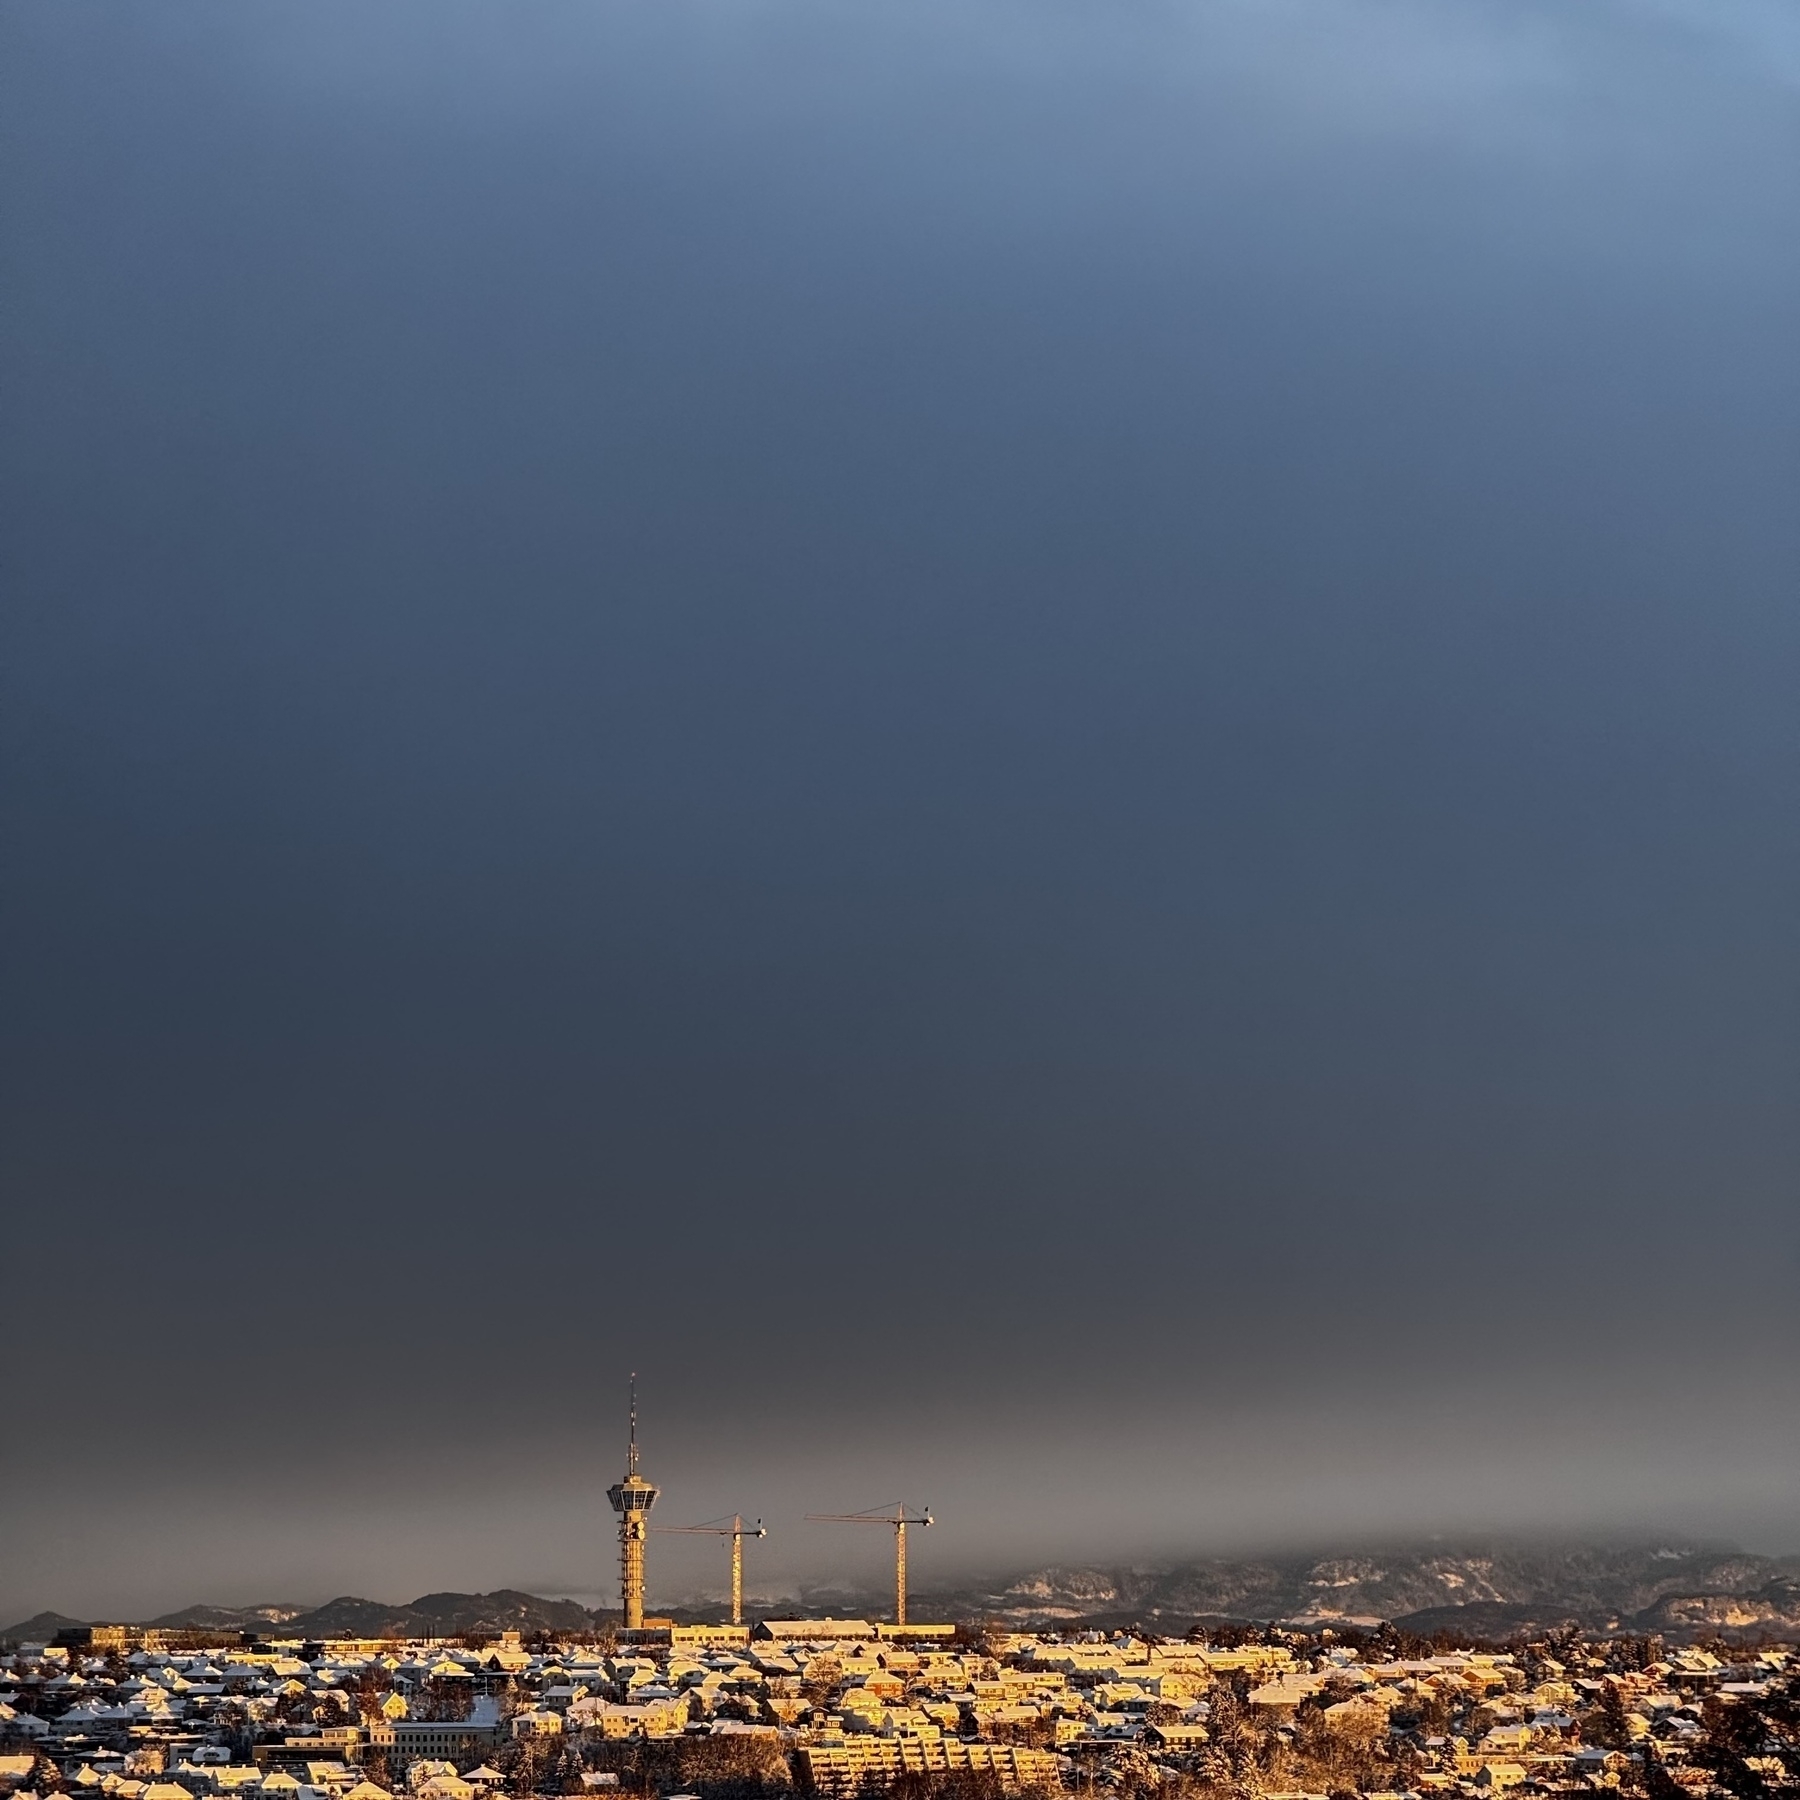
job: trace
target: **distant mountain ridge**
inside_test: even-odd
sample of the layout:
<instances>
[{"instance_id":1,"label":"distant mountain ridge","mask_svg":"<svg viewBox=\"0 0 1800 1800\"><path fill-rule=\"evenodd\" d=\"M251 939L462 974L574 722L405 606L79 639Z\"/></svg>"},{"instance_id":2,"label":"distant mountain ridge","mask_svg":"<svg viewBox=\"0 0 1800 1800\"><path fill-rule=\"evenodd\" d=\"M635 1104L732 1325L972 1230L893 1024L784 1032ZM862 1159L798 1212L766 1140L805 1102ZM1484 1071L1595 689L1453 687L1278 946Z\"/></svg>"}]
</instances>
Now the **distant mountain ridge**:
<instances>
[{"instance_id":1,"label":"distant mountain ridge","mask_svg":"<svg viewBox=\"0 0 1800 1800\"><path fill-rule=\"evenodd\" d=\"M401 1605L345 1595L318 1607L278 1603L238 1607L196 1605L141 1622L153 1628L215 1632L253 1632L290 1638L495 1636L506 1630L587 1632L616 1621L615 1616L592 1612L575 1601L542 1598L513 1589L484 1594L440 1591ZM34 1641L89 1622L47 1612L0 1630L0 1642Z\"/></svg>"},{"instance_id":2,"label":"distant mountain ridge","mask_svg":"<svg viewBox=\"0 0 1800 1800\"><path fill-rule=\"evenodd\" d=\"M48 1641L59 1631L85 1623L53 1611L42 1611L31 1618L0 1632L0 1642Z\"/></svg>"},{"instance_id":3,"label":"distant mountain ridge","mask_svg":"<svg viewBox=\"0 0 1800 1800\"><path fill-rule=\"evenodd\" d=\"M1441 1630L1499 1639L1573 1623L1596 1633L1655 1632L1674 1638L1723 1634L1800 1636L1800 1558L1767 1558L1726 1547L1667 1543L1636 1546L1521 1544L1358 1552L1354 1555L1223 1558L1121 1568L1087 1565L1051 1567L984 1584L914 1592L920 1617L994 1621L1020 1629L1143 1625L1167 1634L1212 1621L1371 1624L1384 1620L1420 1634ZM161 1628L276 1633L284 1637L450 1637L516 1631L586 1632L614 1625L618 1615L515 1590L486 1593L437 1592L399 1605L347 1595L315 1608L273 1603L245 1607L193 1606L148 1622ZM837 1589L809 1592L804 1610L883 1612L886 1596ZM45 1638L80 1622L52 1612L0 1631L0 1642Z\"/></svg>"},{"instance_id":4,"label":"distant mountain ridge","mask_svg":"<svg viewBox=\"0 0 1800 1800\"><path fill-rule=\"evenodd\" d=\"M421 1637L478 1634L493 1635L506 1630L587 1632L596 1629L597 1615L573 1600L540 1598L517 1590L500 1590L487 1594L437 1592L398 1606L347 1596L341 1597L285 1623L284 1634L311 1637Z\"/></svg>"},{"instance_id":5,"label":"distant mountain ridge","mask_svg":"<svg viewBox=\"0 0 1800 1800\"><path fill-rule=\"evenodd\" d=\"M1800 1630L1800 1558L1770 1559L1723 1547L1665 1543L1632 1547L1530 1544L1454 1549L1400 1549L1343 1556L1219 1559L1123 1569L1083 1566L1036 1570L1002 1585L920 1597L921 1601L1026 1627L1079 1622L1166 1621L1165 1629L1207 1619L1372 1624L1383 1620L1419 1632L1447 1629L1499 1636L1572 1622L1599 1632L1653 1631L1675 1636L1723 1631Z\"/></svg>"},{"instance_id":6,"label":"distant mountain ridge","mask_svg":"<svg viewBox=\"0 0 1800 1800\"><path fill-rule=\"evenodd\" d=\"M148 1621L150 1626L163 1629L213 1631L279 1629L314 1609L296 1603L267 1603L259 1605L235 1608L204 1605L195 1605Z\"/></svg>"}]
</instances>

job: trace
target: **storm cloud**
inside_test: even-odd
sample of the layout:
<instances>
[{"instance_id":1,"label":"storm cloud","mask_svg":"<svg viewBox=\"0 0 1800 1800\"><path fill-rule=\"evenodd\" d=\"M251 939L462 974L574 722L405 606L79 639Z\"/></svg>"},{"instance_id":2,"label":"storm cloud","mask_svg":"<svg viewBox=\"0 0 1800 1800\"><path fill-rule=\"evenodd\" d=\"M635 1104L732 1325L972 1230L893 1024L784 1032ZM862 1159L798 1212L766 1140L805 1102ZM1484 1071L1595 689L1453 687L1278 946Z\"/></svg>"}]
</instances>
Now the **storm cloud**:
<instances>
[{"instance_id":1,"label":"storm cloud","mask_svg":"<svg viewBox=\"0 0 1800 1800\"><path fill-rule=\"evenodd\" d=\"M74 4L19 0L0 14L0 168L4 174L3 1084L8 1343L0 1617L449 1587L604 1593L626 1371L643 1372L647 1457L668 1521L763 1514L770 1581L877 1573L883 1553L797 1522L903 1495L940 1511L916 1572L1454 1529L1670 1527L1800 1548L1795 1361L1800 474L1800 32L1780 7L1376 0L1087 4ZM652 1600L704 1581L707 1554L661 1542Z\"/></svg>"}]
</instances>

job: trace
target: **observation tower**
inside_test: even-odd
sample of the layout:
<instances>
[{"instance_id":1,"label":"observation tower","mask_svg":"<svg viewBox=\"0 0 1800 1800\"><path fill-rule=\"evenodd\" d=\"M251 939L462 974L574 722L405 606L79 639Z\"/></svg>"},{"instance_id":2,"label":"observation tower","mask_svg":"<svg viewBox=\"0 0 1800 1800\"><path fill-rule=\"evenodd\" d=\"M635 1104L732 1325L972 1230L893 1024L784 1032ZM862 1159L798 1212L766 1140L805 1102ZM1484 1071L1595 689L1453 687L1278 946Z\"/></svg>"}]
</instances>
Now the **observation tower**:
<instances>
[{"instance_id":1,"label":"observation tower","mask_svg":"<svg viewBox=\"0 0 1800 1800\"><path fill-rule=\"evenodd\" d=\"M624 1627L632 1631L644 1627L645 1549L648 1531L647 1516L660 1492L640 1474L636 1426L635 1373L631 1376L628 1463L625 1478L607 1490L609 1502L619 1518L620 1576Z\"/></svg>"}]
</instances>

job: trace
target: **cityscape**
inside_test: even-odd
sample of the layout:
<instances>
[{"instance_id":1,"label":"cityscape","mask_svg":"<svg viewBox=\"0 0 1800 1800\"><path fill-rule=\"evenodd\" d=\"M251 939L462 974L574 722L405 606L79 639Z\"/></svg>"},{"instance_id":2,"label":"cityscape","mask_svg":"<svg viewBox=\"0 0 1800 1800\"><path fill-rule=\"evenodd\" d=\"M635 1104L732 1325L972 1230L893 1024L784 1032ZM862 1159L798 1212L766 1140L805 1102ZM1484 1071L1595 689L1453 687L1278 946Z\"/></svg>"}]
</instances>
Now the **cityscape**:
<instances>
[{"instance_id":1,"label":"cityscape","mask_svg":"<svg viewBox=\"0 0 1800 1800\"><path fill-rule=\"evenodd\" d=\"M1800 1800L1800 0L0 0L0 1800Z\"/></svg>"},{"instance_id":2,"label":"cityscape","mask_svg":"<svg viewBox=\"0 0 1800 1800\"><path fill-rule=\"evenodd\" d=\"M745 1616L743 1548L766 1533L742 1517L690 1527L650 1523L661 1492L643 1471L633 1376L624 1474L605 1494L618 1523L618 1606L609 1613L523 1594L425 1596L414 1607L471 1607L486 1628L409 1636L342 1629L364 1602L342 1600L314 1615L273 1607L232 1631L221 1608L149 1626L37 1619L14 1631L0 1701L0 1790L19 1800L62 1794L124 1800L389 1800L454 1800L605 1793L707 1800L1047 1797L1073 1791L1215 1800L1363 1800L1616 1795L1655 1800L1754 1800L1800 1786L1800 1654L1749 1601L1665 1614L1674 1631L1585 1630L1576 1619L1497 1641L1442 1615L1428 1633L1423 1619L1199 1620L1174 1636L1145 1625L1019 1630L992 1616L909 1618L907 1534L934 1524L930 1510L901 1504L809 1521L884 1527L895 1543L893 1602L884 1617ZM646 1615L650 1539L661 1531L717 1537L730 1565L730 1604L723 1619ZM1800 1571L1770 1581L1778 1607L1800 1598ZM1767 1569L1735 1557L1739 1590ZM1692 1557L1664 1548L1649 1556L1686 1565Z\"/></svg>"}]
</instances>

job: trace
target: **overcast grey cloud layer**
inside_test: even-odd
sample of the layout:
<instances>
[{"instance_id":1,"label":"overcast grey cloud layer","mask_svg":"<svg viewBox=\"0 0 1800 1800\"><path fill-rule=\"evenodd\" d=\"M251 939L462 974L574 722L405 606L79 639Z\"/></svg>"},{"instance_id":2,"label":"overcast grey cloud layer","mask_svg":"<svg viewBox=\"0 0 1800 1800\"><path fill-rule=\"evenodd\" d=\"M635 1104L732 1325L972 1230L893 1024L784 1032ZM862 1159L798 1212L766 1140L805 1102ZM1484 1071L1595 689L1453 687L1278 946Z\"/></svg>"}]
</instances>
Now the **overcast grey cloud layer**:
<instances>
[{"instance_id":1,"label":"overcast grey cloud layer","mask_svg":"<svg viewBox=\"0 0 1800 1800\"><path fill-rule=\"evenodd\" d=\"M599 1593L624 1373L638 1365L669 1520L763 1513L770 1580L878 1572L883 1552L795 1522L904 1495L941 1511L919 1571L1447 1529L1659 1525L1800 1548L1794 1343L1800 318L1800 32L1781 6L1501 3L97 5L18 0L0 13L4 255L4 1116L7 1360L0 1616L499 1584ZM666 1598L710 1567L672 1539L652 1559ZM1098 1466L1120 1476L1113 1518L1083 1500Z\"/></svg>"}]
</instances>

